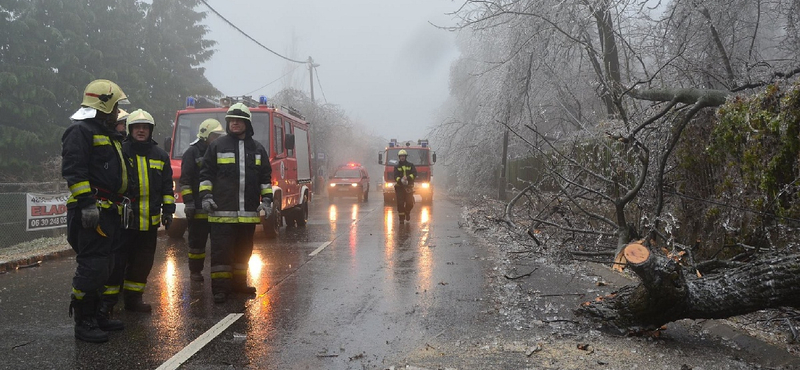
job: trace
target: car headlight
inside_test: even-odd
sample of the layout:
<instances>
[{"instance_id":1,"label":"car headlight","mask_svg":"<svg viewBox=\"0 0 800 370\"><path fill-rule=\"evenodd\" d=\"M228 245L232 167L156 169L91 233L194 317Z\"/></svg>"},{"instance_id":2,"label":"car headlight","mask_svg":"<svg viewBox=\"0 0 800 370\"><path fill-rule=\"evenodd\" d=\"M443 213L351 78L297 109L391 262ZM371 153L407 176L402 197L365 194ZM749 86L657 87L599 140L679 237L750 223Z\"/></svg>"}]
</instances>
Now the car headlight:
<instances>
[{"instance_id":1,"label":"car headlight","mask_svg":"<svg viewBox=\"0 0 800 370\"><path fill-rule=\"evenodd\" d=\"M329 187L330 185L330 187L334 187L337 185L334 183L330 183Z\"/></svg>"},{"instance_id":2,"label":"car headlight","mask_svg":"<svg viewBox=\"0 0 800 370\"><path fill-rule=\"evenodd\" d=\"M352 183L351 186L353 187L357 187L358 185L358 183Z\"/></svg>"},{"instance_id":3,"label":"car headlight","mask_svg":"<svg viewBox=\"0 0 800 370\"><path fill-rule=\"evenodd\" d=\"M430 188L430 184L428 183L422 183L421 186L421 188L426 189Z\"/></svg>"}]
</instances>

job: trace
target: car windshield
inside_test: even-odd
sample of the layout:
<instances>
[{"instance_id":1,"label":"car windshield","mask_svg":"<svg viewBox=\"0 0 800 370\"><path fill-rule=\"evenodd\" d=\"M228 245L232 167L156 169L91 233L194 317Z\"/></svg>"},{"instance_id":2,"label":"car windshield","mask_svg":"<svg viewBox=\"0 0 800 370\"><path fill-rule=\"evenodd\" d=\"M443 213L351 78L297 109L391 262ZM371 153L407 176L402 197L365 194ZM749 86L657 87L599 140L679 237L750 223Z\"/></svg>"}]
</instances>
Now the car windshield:
<instances>
[{"instance_id":1,"label":"car windshield","mask_svg":"<svg viewBox=\"0 0 800 370\"><path fill-rule=\"evenodd\" d=\"M361 176L360 171L357 169L340 169L335 172L334 177L337 178L360 178Z\"/></svg>"}]
</instances>

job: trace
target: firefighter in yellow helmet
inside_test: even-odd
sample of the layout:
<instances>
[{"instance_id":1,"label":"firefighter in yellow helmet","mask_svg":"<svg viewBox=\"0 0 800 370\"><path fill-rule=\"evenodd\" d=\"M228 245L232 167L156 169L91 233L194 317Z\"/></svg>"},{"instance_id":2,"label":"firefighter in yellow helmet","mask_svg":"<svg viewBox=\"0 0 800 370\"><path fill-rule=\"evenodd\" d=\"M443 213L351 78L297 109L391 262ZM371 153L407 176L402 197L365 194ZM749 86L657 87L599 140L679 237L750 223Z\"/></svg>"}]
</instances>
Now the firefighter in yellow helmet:
<instances>
[{"instance_id":1,"label":"firefighter in yellow helmet","mask_svg":"<svg viewBox=\"0 0 800 370\"><path fill-rule=\"evenodd\" d=\"M259 212L264 211L265 217L269 217L273 210L272 203L271 168L267 150L258 142L254 140L251 114L248 107L240 102L230 107L226 115L226 135L219 138L210 144L204 156L203 163L200 173L200 195L202 199L202 208L208 212L208 220L210 227L211 251L211 266L210 271L214 303L224 303L230 294L234 292L253 295L257 289L247 285L247 270L253 247L253 236L256 224L260 223Z\"/></svg>"},{"instance_id":2,"label":"firefighter in yellow helmet","mask_svg":"<svg viewBox=\"0 0 800 370\"><path fill-rule=\"evenodd\" d=\"M126 121L129 114L128 112L122 109L118 109L118 113L117 124L115 128L115 130L124 136L128 136L127 135Z\"/></svg>"},{"instance_id":3,"label":"firefighter in yellow helmet","mask_svg":"<svg viewBox=\"0 0 800 370\"><path fill-rule=\"evenodd\" d=\"M220 122L212 117L203 121L199 127L196 140L192 142L182 156L181 175L179 182L181 195L185 206L184 210L188 224L188 260L191 280L200 282L204 280L202 273L206 254L206 244L209 236L208 213L202 209L202 200L199 196L199 178L200 170L203 166L203 158L209 145L217 138L225 133Z\"/></svg>"},{"instance_id":4,"label":"firefighter in yellow helmet","mask_svg":"<svg viewBox=\"0 0 800 370\"><path fill-rule=\"evenodd\" d=\"M405 149L401 149L398 153L398 162L394 167L394 177L396 182L395 191L397 206L397 211L399 218L399 223L402 224L406 221L410 221L410 212L414 205L413 191L414 187L414 182L417 176L415 165L407 160L408 154Z\"/></svg>"},{"instance_id":5,"label":"firefighter in yellow helmet","mask_svg":"<svg viewBox=\"0 0 800 370\"><path fill-rule=\"evenodd\" d=\"M175 209L171 167L168 154L156 144L152 137L155 126L154 118L146 111L139 109L127 115L126 123L128 136L123 145L123 152L132 163L134 178L138 186L131 205L133 210L132 223L122 232L123 242L121 250L116 257L116 261L104 293L100 314L110 317L114 306L119 301L119 295L123 294L124 308L128 311L151 313L151 306L143 302L142 297L147 284L147 279L152 268L157 242L157 235L160 224L169 229Z\"/></svg>"},{"instance_id":6,"label":"firefighter in yellow helmet","mask_svg":"<svg viewBox=\"0 0 800 370\"><path fill-rule=\"evenodd\" d=\"M119 104L128 104L127 97L120 87L112 81L100 79L91 82L85 87L80 108L70 117L72 122L62 136L62 175L68 183L71 194L67 202L67 222L68 242L76 253L77 268L72 281L72 293L69 313L75 320L74 334L77 339L89 342L104 342L108 340L107 331L123 329L122 321L105 320L97 315L105 283L109 276L115 250L119 248L121 235L120 208L126 201L126 194L129 189L129 170L123 156L122 145L123 136L116 131Z\"/></svg>"}]
</instances>

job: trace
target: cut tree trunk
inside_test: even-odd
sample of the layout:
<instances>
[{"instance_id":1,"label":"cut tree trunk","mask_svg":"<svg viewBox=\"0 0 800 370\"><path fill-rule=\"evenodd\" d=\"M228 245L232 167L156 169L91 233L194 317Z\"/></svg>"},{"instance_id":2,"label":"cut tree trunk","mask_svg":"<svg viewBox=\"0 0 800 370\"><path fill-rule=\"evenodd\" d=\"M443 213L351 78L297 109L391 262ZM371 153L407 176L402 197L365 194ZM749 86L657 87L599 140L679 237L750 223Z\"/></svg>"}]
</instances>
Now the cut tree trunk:
<instances>
[{"instance_id":1,"label":"cut tree trunk","mask_svg":"<svg viewBox=\"0 0 800 370\"><path fill-rule=\"evenodd\" d=\"M682 319L721 319L769 308L787 307L800 307L800 255L772 255L740 267L724 270L719 273L701 277L660 253L656 253L637 243L626 246L624 251L628 266L640 279L640 284L626 286L608 296L598 298L594 301L585 303L578 309L578 313L584 314L624 331L654 330L670 322Z\"/></svg>"}]
</instances>

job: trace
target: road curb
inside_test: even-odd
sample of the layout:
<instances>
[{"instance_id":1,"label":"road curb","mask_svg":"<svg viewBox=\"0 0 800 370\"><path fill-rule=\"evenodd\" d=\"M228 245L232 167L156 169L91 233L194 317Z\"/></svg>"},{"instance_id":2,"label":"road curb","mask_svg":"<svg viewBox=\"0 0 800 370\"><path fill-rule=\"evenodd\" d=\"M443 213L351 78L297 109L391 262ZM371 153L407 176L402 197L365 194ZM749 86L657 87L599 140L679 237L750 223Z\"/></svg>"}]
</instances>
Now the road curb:
<instances>
[{"instance_id":1,"label":"road curb","mask_svg":"<svg viewBox=\"0 0 800 370\"><path fill-rule=\"evenodd\" d=\"M18 258L13 258L6 261L0 259L0 274L15 270L22 268L35 267L41 262L75 255L75 251L70 248L61 250L36 254L31 256L27 256Z\"/></svg>"}]
</instances>

